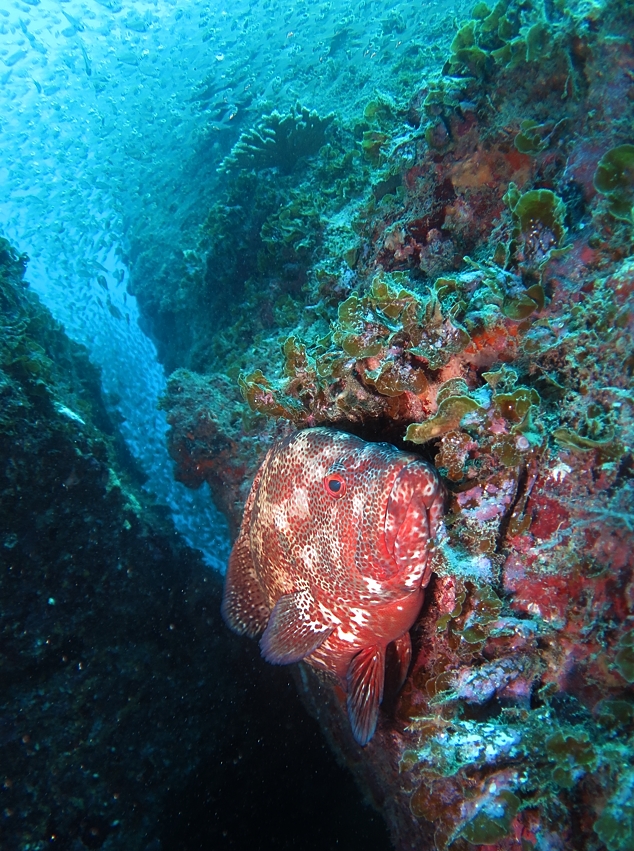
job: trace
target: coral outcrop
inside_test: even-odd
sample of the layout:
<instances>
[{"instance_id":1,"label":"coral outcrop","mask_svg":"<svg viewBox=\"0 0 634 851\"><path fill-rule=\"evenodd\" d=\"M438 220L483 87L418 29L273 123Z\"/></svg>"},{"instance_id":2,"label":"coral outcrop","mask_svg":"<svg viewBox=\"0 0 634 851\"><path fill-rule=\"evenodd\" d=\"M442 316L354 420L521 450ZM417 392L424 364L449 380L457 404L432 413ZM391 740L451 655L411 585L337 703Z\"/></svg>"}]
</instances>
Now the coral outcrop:
<instances>
[{"instance_id":1,"label":"coral outcrop","mask_svg":"<svg viewBox=\"0 0 634 851\"><path fill-rule=\"evenodd\" d=\"M315 110L310 110L298 103L284 116L275 109L271 114L263 116L256 126L243 133L219 168L222 173L238 169L250 169L259 170L273 167L284 173L291 173L303 158L316 154L326 141L326 129L333 120L334 113L321 118Z\"/></svg>"},{"instance_id":2,"label":"coral outcrop","mask_svg":"<svg viewBox=\"0 0 634 851\"><path fill-rule=\"evenodd\" d=\"M502 851L555 848L620 851L631 848L634 835L631 762L634 751L634 520L632 515L634 422L634 280L631 161L634 102L631 80L634 17L628 4L609 2L602 8L501 0L492 8L481 2L457 33L442 73L411 93L405 107L378 96L352 129L352 157L327 145L316 158L305 198L330 192L332 207L322 206L319 249L304 259L305 281L299 289L266 288L245 303L223 354L219 347L188 399L166 399L172 425L171 448L184 481L192 464L213 469L207 478L216 489L223 476L204 440L186 443L207 418L233 439L230 467L250 477L273 437L291 429L327 423L371 439L387 439L434 462L447 487L445 527L434 554L435 574L414 633L414 662L402 692L388 696L376 736L363 751L354 745L337 698L305 669L296 673L301 692L329 737L386 817L396 847L467 850L477 845ZM234 422L228 430L218 401L208 411L204 388L218 387L218 372L238 382L244 402L232 396ZM270 320L258 314L265 293Z\"/></svg>"}]
</instances>

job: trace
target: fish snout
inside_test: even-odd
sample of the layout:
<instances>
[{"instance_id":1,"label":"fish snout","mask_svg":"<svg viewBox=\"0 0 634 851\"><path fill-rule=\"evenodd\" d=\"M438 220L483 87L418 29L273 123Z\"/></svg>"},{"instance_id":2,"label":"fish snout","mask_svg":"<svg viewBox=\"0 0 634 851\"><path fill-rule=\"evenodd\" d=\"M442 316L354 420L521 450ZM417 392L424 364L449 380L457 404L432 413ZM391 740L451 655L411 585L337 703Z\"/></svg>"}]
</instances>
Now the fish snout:
<instances>
[{"instance_id":1,"label":"fish snout","mask_svg":"<svg viewBox=\"0 0 634 851\"><path fill-rule=\"evenodd\" d=\"M442 495L438 476L430 466L421 461L413 461L402 468L395 480L388 500L385 524L385 541L388 552L405 572L405 585L409 588L418 587L423 577L428 557L429 543L435 532L437 523L442 513Z\"/></svg>"}]
</instances>

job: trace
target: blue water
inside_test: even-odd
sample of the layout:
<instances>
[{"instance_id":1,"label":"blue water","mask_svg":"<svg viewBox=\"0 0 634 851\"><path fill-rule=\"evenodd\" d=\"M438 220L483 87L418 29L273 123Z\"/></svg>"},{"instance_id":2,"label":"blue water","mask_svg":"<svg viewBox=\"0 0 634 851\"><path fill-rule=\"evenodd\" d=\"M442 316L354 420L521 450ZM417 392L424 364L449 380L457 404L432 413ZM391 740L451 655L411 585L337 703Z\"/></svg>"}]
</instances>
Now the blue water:
<instances>
[{"instance_id":1,"label":"blue water","mask_svg":"<svg viewBox=\"0 0 634 851\"><path fill-rule=\"evenodd\" d=\"M149 476L147 488L171 508L177 527L191 544L201 549L211 567L224 571L228 548L225 524L204 490L194 493L175 483L165 445L166 418L156 408L166 380L153 343L139 328L136 301L127 291L126 253L134 241L148 250L175 243L181 251L196 243L196 234L214 198L215 170L243 130L273 108L283 110L298 101L325 114L334 110L341 119L353 120L374 93L398 96L395 68L407 51L414 51L432 71L444 56L458 4L422 2L283 2L267 0L221 2L121 0L4 0L0 1L0 232L31 257L27 279L72 337L88 346L93 361L102 368L106 397L123 418L122 429L129 446ZM203 150L206 162L204 182L191 178Z\"/></svg>"}]
</instances>

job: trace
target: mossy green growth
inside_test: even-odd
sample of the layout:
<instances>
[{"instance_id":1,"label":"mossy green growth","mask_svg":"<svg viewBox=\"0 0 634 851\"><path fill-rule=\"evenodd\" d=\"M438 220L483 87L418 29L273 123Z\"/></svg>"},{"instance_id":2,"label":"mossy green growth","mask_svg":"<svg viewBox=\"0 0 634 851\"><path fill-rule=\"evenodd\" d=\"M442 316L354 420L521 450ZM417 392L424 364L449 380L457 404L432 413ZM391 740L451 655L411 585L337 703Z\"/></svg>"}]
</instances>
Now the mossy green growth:
<instances>
[{"instance_id":1,"label":"mossy green growth","mask_svg":"<svg viewBox=\"0 0 634 851\"><path fill-rule=\"evenodd\" d=\"M300 421L302 412L301 405L287 395L282 396L259 369L249 373L240 374L238 381L241 392L251 409L261 414L273 417L281 417L293 421Z\"/></svg>"},{"instance_id":2,"label":"mossy green growth","mask_svg":"<svg viewBox=\"0 0 634 851\"><path fill-rule=\"evenodd\" d=\"M452 58L453 63L459 65L470 75L476 77L481 77L485 74L488 57L486 52L476 44L475 31L476 21L470 21L458 31L451 44Z\"/></svg>"},{"instance_id":3,"label":"mossy green growth","mask_svg":"<svg viewBox=\"0 0 634 851\"><path fill-rule=\"evenodd\" d=\"M600 702L596 710L596 716L599 723L608 728L613 729L622 726L630 725L634 720L634 703L623 699L607 699Z\"/></svg>"},{"instance_id":4,"label":"mossy green growth","mask_svg":"<svg viewBox=\"0 0 634 851\"><path fill-rule=\"evenodd\" d=\"M511 790L503 790L496 795L490 806L485 805L477 813L461 830L461 837L475 845L489 845L497 842L510 834L511 823L520 806L520 800Z\"/></svg>"},{"instance_id":5,"label":"mossy green growth","mask_svg":"<svg viewBox=\"0 0 634 851\"><path fill-rule=\"evenodd\" d=\"M535 389L521 386L507 392L497 392L492 395L490 405L488 409L478 402L469 391L464 381L460 379L451 379L440 388L437 398L438 408L436 414L422 423L412 423L407 428L405 439L415 443L424 443L455 430L463 427L463 418L468 415L472 415L475 422L483 422L483 416L489 412L508 421L510 434L522 434L532 430L532 411L540 406L541 400ZM514 455L509 461L509 466L519 461Z\"/></svg>"},{"instance_id":6,"label":"mossy green growth","mask_svg":"<svg viewBox=\"0 0 634 851\"><path fill-rule=\"evenodd\" d=\"M374 277L369 292L369 301L375 309L393 322L405 318L414 318L411 311L415 314L420 301L415 293L401 285L407 278L404 273L395 272L390 277L380 274Z\"/></svg>"},{"instance_id":7,"label":"mossy green growth","mask_svg":"<svg viewBox=\"0 0 634 851\"><path fill-rule=\"evenodd\" d=\"M521 386L508 393L498 393L493 396L493 402L496 409L508 422L512 424L511 432L522 432L529 429L531 424L530 419L532 408L538 408L541 402L540 396L535 389Z\"/></svg>"},{"instance_id":8,"label":"mossy green growth","mask_svg":"<svg viewBox=\"0 0 634 851\"><path fill-rule=\"evenodd\" d=\"M269 271L282 268L285 263L297 262L298 258L305 260L318 245L321 239L323 225L320 213L310 202L309 198L299 193L294 193L295 197L277 210L264 222L260 232L263 248L258 254L258 265L261 271Z\"/></svg>"},{"instance_id":9,"label":"mossy green growth","mask_svg":"<svg viewBox=\"0 0 634 851\"><path fill-rule=\"evenodd\" d=\"M629 683L634 683L634 631L631 631L622 637L619 644L619 648L615 660L615 666L623 678Z\"/></svg>"},{"instance_id":10,"label":"mossy green growth","mask_svg":"<svg viewBox=\"0 0 634 851\"><path fill-rule=\"evenodd\" d=\"M630 851L634 846L634 769L630 769L623 772L619 785L594 825L594 829L601 841L609 851Z\"/></svg>"},{"instance_id":11,"label":"mossy green growth","mask_svg":"<svg viewBox=\"0 0 634 851\"><path fill-rule=\"evenodd\" d=\"M451 621L459 617L462 613L464 603L467 596L466 588L462 588L456 596L456 602L452 611L442 615L438 618L436 625L436 631L439 633L443 632L447 627Z\"/></svg>"},{"instance_id":12,"label":"mossy green growth","mask_svg":"<svg viewBox=\"0 0 634 851\"><path fill-rule=\"evenodd\" d=\"M480 0L476 4L472 10L472 17L476 20L483 20L487 18L491 14L491 10L487 4L484 0Z\"/></svg>"},{"instance_id":13,"label":"mossy green growth","mask_svg":"<svg viewBox=\"0 0 634 851\"><path fill-rule=\"evenodd\" d=\"M392 121L395 117L397 113L397 107L394 101L389 95L382 93L377 93L376 97L369 101L364 110L364 118L369 122L375 122L379 124Z\"/></svg>"},{"instance_id":14,"label":"mossy green growth","mask_svg":"<svg viewBox=\"0 0 634 851\"><path fill-rule=\"evenodd\" d=\"M616 147L607 152L600 160L594 175L594 185L598 192L607 196L609 212L616 218L634 223L634 145L625 144Z\"/></svg>"},{"instance_id":15,"label":"mossy green growth","mask_svg":"<svg viewBox=\"0 0 634 851\"><path fill-rule=\"evenodd\" d=\"M562 199L549 189L530 190L521 194L515 183L510 183L504 199L512 213L514 224L514 238L521 245L525 259L540 264L549 257L552 250L560 247L564 240L567 232L564 222L566 211L566 206Z\"/></svg>"},{"instance_id":16,"label":"mossy green growth","mask_svg":"<svg viewBox=\"0 0 634 851\"><path fill-rule=\"evenodd\" d=\"M478 413L484 414L484 408L468 395L460 395L446 397L440 404L435 415L422 423L411 423L406 430L405 439L414 443L421 444L425 443L448 432L460 427L463 419L467 414Z\"/></svg>"},{"instance_id":17,"label":"mossy green growth","mask_svg":"<svg viewBox=\"0 0 634 851\"><path fill-rule=\"evenodd\" d=\"M547 132L548 126L529 119L521 122L519 131L514 140L515 147L522 153L535 155L548 147Z\"/></svg>"},{"instance_id":18,"label":"mossy green growth","mask_svg":"<svg viewBox=\"0 0 634 851\"><path fill-rule=\"evenodd\" d=\"M470 340L466 331L443 316L438 299L432 294L427 299L400 285L408 279L404 273L395 272L389 275L381 273L374 277L367 295L353 294L338 307L338 320L333 329L333 340L349 355L356 358L375 357L384 354L395 341L406 344L408 353L426 361L430 369L437 369L445 365L453 355L463 350ZM370 381L376 380L376 376L370 376Z\"/></svg>"},{"instance_id":19,"label":"mossy green growth","mask_svg":"<svg viewBox=\"0 0 634 851\"><path fill-rule=\"evenodd\" d=\"M393 361L386 361L377 370L366 370L365 375L366 381L377 389L379 393L385 396L394 397L401 395L405 392L411 392L418 395L424 392L428 386L428 382L423 370L402 369L400 365Z\"/></svg>"},{"instance_id":20,"label":"mossy green growth","mask_svg":"<svg viewBox=\"0 0 634 851\"><path fill-rule=\"evenodd\" d=\"M382 150L390 138L388 134L377 130L365 130L363 134L361 145L364 156L372 165L377 166L380 164L382 156Z\"/></svg>"},{"instance_id":21,"label":"mossy green growth","mask_svg":"<svg viewBox=\"0 0 634 851\"><path fill-rule=\"evenodd\" d=\"M558 28L546 20L541 4L526 3L515 0L499 0L491 9L486 3L479 0L473 8L472 18L459 29L451 44L450 74L486 78L497 65L512 69L526 63L537 63L553 55L560 35Z\"/></svg>"},{"instance_id":22,"label":"mossy green growth","mask_svg":"<svg viewBox=\"0 0 634 851\"><path fill-rule=\"evenodd\" d=\"M360 358L372 357L378 355L384 348L389 329L385 326L374 326L368 330L366 319L366 312L364 300L357 295L353 295L340 304L338 310L338 321L334 338L335 342L339 344L345 353L351 357Z\"/></svg>"},{"instance_id":23,"label":"mossy green growth","mask_svg":"<svg viewBox=\"0 0 634 851\"><path fill-rule=\"evenodd\" d=\"M503 602L489 585L470 588L471 593L470 598L472 609L460 634L467 643L474 645L480 644L486 640L490 631L490 625L498 620L503 607Z\"/></svg>"},{"instance_id":24,"label":"mossy green growth","mask_svg":"<svg viewBox=\"0 0 634 851\"><path fill-rule=\"evenodd\" d=\"M596 439L581 435L570 429L562 427L553 431L552 436L558 443L568 449L578 452L589 452L597 450L601 452L605 457L614 458L622 457L624 450L623 444L615 438L615 434L612 430L608 430L606 436L601 439Z\"/></svg>"},{"instance_id":25,"label":"mossy green growth","mask_svg":"<svg viewBox=\"0 0 634 851\"><path fill-rule=\"evenodd\" d=\"M442 79L436 79L431 82L428 94L423 102L423 108L426 115L432 118L447 114L459 106L461 93L454 81Z\"/></svg>"},{"instance_id":26,"label":"mossy green growth","mask_svg":"<svg viewBox=\"0 0 634 851\"><path fill-rule=\"evenodd\" d=\"M553 47L553 42L552 31L544 19L538 21L530 27L526 33L525 39L526 43L526 62L535 62L550 55Z\"/></svg>"},{"instance_id":27,"label":"mossy green growth","mask_svg":"<svg viewBox=\"0 0 634 851\"><path fill-rule=\"evenodd\" d=\"M509 295L505 295L501 308L503 315L515 321L521 321L544 307L545 299L544 287L540 284L535 284L518 294Z\"/></svg>"},{"instance_id":28,"label":"mossy green growth","mask_svg":"<svg viewBox=\"0 0 634 851\"><path fill-rule=\"evenodd\" d=\"M402 285L410 279L403 272L381 273L375 276L367 291L352 294L338 306L336 318L325 335L303 339L293 333L283 343L284 366L283 375L270 380L258 369L240 374L239 381L242 395L253 410L266 416L282 417L299 424L340 420L344 415L356 420L360 408L375 415L391 409L387 400L405 393L423 394L429 386L428 370L436 370L448 364L454 354L461 352L470 340L469 335L442 312L439 300L431 290L426 297Z\"/></svg>"},{"instance_id":29,"label":"mossy green growth","mask_svg":"<svg viewBox=\"0 0 634 851\"><path fill-rule=\"evenodd\" d=\"M562 199L549 189L530 190L524 194L519 193L515 184L511 183L503 199L508 203L521 235L528 235L536 225L540 225L552 232L558 246L563 240L566 233L564 222L566 210L565 204Z\"/></svg>"},{"instance_id":30,"label":"mossy green growth","mask_svg":"<svg viewBox=\"0 0 634 851\"><path fill-rule=\"evenodd\" d=\"M550 757L555 759L556 764L552 771L552 777L555 783L562 788L572 789L579 777L593 767L596 761L596 755L595 750L585 731L575 729L569 732L557 731L546 740L546 751Z\"/></svg>"},{"instance_id":31,"label":"mossy green growth","mask_svg":"<svg viewBox=\"0 0 634 851\"><path fill-rule=\"evenodd\" d=\"M287 376L295 376L299 370L304 370L309 366L307 350L303 342L297 336L292 335L284 341L283 349L285 360L284 371Z\"/></svg>"}]
</instances>

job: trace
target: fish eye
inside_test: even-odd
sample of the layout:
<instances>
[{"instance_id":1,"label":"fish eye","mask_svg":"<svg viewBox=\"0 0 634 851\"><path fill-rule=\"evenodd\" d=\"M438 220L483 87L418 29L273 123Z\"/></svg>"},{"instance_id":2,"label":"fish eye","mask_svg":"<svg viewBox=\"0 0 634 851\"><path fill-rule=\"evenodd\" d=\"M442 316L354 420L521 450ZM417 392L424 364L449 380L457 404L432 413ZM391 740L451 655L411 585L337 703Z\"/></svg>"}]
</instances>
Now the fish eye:
<instances>
[{"instance_id":1,"label":"fish eye","mask_svg":"<svg viewBox=\"0 0 634 851\"><path fill-rule=\"evenodd\" d=\"M324 477L323 482L326 492L332 497L337 499L343 497L346 491L346 483L342 475L337 473L333 473Z\"/></svg>"}]
</instances>

